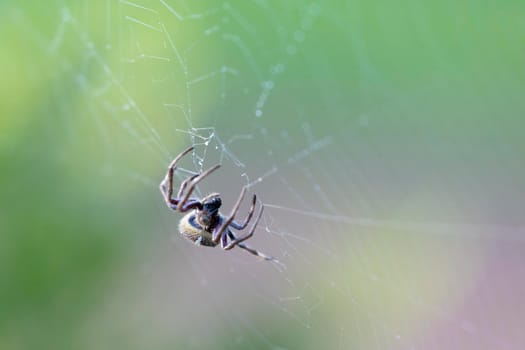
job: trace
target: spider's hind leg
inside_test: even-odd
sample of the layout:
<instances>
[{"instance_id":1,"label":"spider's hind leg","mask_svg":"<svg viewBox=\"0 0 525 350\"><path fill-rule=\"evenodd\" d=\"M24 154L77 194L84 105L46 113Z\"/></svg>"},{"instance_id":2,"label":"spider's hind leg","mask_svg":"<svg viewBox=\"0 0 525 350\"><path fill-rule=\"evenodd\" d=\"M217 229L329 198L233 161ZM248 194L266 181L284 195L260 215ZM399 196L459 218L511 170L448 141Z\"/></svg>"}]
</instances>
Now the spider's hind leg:
<instances>
[{"instance_id":1,"label":"spider's hind leg","mask_svg":"<svg viewBox=\"0 0 525 350\"><path fill-rule=\"evenodd\" d=\"M265 254L261 252L242 243L238 243L237 246L242 249L247 251L247 252L268 261L272 261L275 262L285 268L285 265L277 259L271 256ZM230 230L228 233L229 238L234 241L238 239Z\"/></svg>"},{"instance_id":2,"label":"spider's hind leg","mask_svg":"<svg viewBox=\"0 0 525 350\"><path fill-rule=\"evenodd\" d=\"M246 234L238 238L237 238L231 242L225 247L224 248L225 250L229 250L233 248L240 243L252 237L259 222L262 216L264 209L264 205L263 205L260 210L258 215L255 221L251 227L250 231Z\"/></svg>"},{"instance_id":3,"label":"spider's hind leg","mask_svg":"<svg viewBox=\"0 0 525 350\"><path fill-rule=\"evenodd\" d=\"M239 223L234 220L231 221L230 226L231 226L237 230L241 230L245 229L252 218L253 215L255 210L255 207L257 199L256 195L254 194L252 198L252 203L249 210L248 214L244 222L243 223Z\"/></svg>"}]
</instances>

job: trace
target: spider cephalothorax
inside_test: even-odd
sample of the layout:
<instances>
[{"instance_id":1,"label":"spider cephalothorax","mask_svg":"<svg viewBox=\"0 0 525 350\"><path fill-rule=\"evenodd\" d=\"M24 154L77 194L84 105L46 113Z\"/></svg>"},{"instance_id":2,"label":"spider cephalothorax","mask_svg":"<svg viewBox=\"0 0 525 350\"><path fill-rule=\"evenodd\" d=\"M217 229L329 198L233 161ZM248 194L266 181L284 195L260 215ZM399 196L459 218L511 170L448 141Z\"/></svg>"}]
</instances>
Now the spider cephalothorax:
<instances>
[{"instance_id":1,"label":"spider cephalothorax","mask_svg":"<svg viewBox=\"0 0 525 350\"><path fill-rule=\"evenodd\" d=\"M205 197L201 200L202 204L202 209L197 209L195 214L197 223L206 228L210 227L212 228L217 225L219 218L220 218L219 209L222 203L219 193L214 193Z\"/></svg>"},{"instance_id":2,"label":"spider cephalothorax","mask_svg":"<svg viewBox=\"0 0 525 350\"><path fill-rule=\"evenodd\" d=\"M176 197L173 197L173 177L177 162L185 155L193 150L192 146L177 156L170 165L166 176L160 185L160 189L169 208L183 213L188 212L181 220L179 224L179 231L186 238L198 245L215 247L220 243L222 249L229 250L237 246L261 258L278 262L275 258L266 255L242 243L253 235L264 209L263 205L248 233L238 238L230 229L242 230L247 227L254 213L257 200L255 194L252 198L252 203L246 218L241 224L234 219L247 190L244 186L228 218L219 212L222 202L219 193L213 193L201 199L190 197L196 185L207 176L221 166L217 165L199 174L195 174L189 177L182 182Z\"/></svg>"}]
</instances>

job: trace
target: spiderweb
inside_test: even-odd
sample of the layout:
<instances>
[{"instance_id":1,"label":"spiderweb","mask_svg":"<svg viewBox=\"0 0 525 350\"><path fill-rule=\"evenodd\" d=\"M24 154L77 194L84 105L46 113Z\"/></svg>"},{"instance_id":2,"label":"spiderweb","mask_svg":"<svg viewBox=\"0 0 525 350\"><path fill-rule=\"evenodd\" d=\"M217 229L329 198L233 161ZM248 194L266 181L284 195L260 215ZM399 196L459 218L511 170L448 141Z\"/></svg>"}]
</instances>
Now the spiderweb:
<instances>
[{"instance_id":1,"label":"spiderweb","mask_svg":"<svg viewBox=\"0 0 525 350\"><path fill-rule=\"evenodd\" d=\"M216 3L201 1L105 1L54 2L46 5L45 14L54 19L48 28L33 18L34 10L14 5L9 18L54 69L44 74L54 81L56 102L60 108L59 123L79 158L90 158L97 174L117 188L114 197L140 198L140 208L152 230L143 234L148 248L124 268L99 309L94 309L77 341L87 346L106 345L154 348L349 349L517 349L525 343L522 333L524 280L523 163L517 162L520 144L512 109L496 124L492 112L503 100L495 97L486 103L494 108L465 107L455 99L446 107L424 108L438 104L432 94L451 99L438 72L459 73L460 80L450 83L469 97L460 84L476 74L476 70L459 72L463 62L443 56L448 44L434 32L429 11L412 2L405 4L407 11L421 11L400 29L392 29L388 11L355 3L253 1ZM219 191L227 213L245 184L265 206L265 212L250 246L279 259L285 266L263 262L237 249L230 252L191 246L176 231L180 215L166 209L157 188L171 159L190 144L196 147L176 174L178 182L219 162L223 167L200 184L196 195ZM403 83L394 69L388 71L389 56L378 51L390 29L402 36L416 29L423 53L414 60L413 71L425 72L422 60L437 66L429 88L413 77ZM65 98L61 85L76 92ZM247 212L248 199L239 213L240 218ZM378 33L366 26L371 22L379 26ZM492 89L480 90L480 96L489 96ZM439 119L448 112L457 119Z\"/></svg>"}]
</instances>

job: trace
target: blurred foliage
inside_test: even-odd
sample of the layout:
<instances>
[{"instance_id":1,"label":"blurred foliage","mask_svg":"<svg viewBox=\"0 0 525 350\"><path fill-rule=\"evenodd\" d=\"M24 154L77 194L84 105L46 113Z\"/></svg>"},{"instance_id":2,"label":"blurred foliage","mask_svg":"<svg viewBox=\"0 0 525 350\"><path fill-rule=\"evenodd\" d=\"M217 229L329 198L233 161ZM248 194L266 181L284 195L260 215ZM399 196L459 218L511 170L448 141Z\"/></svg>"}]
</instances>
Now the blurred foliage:
<instances>
[{"instance_id":1,"label":"blurred foliage","mask_svg":"<svg viewBox=\"0 0 525 350\"><path fill-rule=\"evenodd\" d=\"M0 3L0 178L0 349L76 349L92 311L106 297L118 270L129 261L136 263L138 252L152 245L160 225L158 221L159 196L156 190L139 186L123 173L129 164L153 180L159 176L158 159L153 159L139 140L123 133L118 121L102 121L113 146L110 157L97 125L94 95L88 92L112 78L121 82L161 135L170 153L183 146L164 119L164 96L184 94L177 82L187 78L178 66L144 62L126 66L122 57L131 57L135 51L129 37L120 37L111 50L103 50L106 16L118 28L125 27L121 11L107 12L106 1L8 2ZM401 2L373 1L331 1L313 5L272 3L275 20L286 28L293 28L305 12L316 8L320 15L301 50L291 63L265 111L265 126L270 132L291 127L307 119L318 135L331 134L351 140L340 148L366 160L374 156L374 150L359 149L359 141L364 139L377 146L383 158L420 160L432 153L436 163L459 164L466 158L476 164L496 163L503 154L514 179L525 175L513 160L523 156L524 71L522 34L525 29L525 7L522 1L489 2L447 1L420 2L409 0ZM202 87L194 101L195 120L214 120L220 112L230 115L225 130L246 119L246 110L252 111L253 97L260 91L239 92L257 79L244 77L232 87L229 103L222 103L216 86ZM280 49L278 30L252 6L243 1L234 4L256 30L251 44L262 53L252 59L263 68L269 66ZM192 66L204 73L227 63L250 70L244 56L217 41L200 47ZM171 32L178 32L182 47L189 46L211 22L180 24L165 7L159 15ZM267 335L278 343L309 347L309 338L299 339L300 330L289 331L272 327L264 313L253 323L266 327ZM134 31L134 40L149 44L148 53L163 52L170 42L157 40L156 33ZM52 48L64 22L64 16L72 16L88 38L67 26L58 54ZM85 61L93 44L102 60L119 75L110 78L101 66ZM374 135L352 127L364 116L383 125ZM522 193L511 187L493 190L495 199L501 195L517 202ZM171 84L155 90L150 79L174 71ZM159 348L183 347L184 341L175 339ZM128 102L117 90L109 93L113 101ZM202 1L191 5L206 10L213 4ZM114 342L115 347L129 348L125 338ZM336 295L327 310L338 311ZM221 347L220 331L216 335L215 349ZM232 348L231 340L224 337L224 348ZM505 219L517 219L512 208ZM451 182L450 186L460 191L462 184ZM441 143L441 148L432 149L432 142ZM85 81L79 81L76 73L81 71ZM413 277L422 279L423 273L415 272ZM429 151L419 153L416 144ZM110 162L119 160L117 168Z\"/></svg>"}]
</instances>

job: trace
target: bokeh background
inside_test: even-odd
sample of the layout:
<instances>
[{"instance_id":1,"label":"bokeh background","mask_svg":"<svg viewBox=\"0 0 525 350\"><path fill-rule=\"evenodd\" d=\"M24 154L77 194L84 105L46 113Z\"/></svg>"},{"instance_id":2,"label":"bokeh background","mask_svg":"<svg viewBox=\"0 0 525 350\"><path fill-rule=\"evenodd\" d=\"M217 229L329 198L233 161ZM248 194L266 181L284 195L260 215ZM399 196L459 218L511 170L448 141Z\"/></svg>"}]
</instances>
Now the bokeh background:
<instances>
[{"instance_id":1,"label":"bokeh background","mask_svg":"<svg viewBox=\"0 0 525 350\"><path fill-rule=\"evenodd\" d=\"M0 349L523 349L525 345L525 221L524 60L525 4L521 1L272 1L83 0L79 1L1 1L0 11ZM229 252L192 246L176 232L181 215L168 211L157 188L171 158L191 144L197 150L182 163L185 170L200 171L220 161L222 168L200 186L198 194L221 191L226 213L246 183L267 207L251 245L282 260L286 270L237 250ZM178 172L178 181L188 173Z\"/></svg>"}]
</instances>

